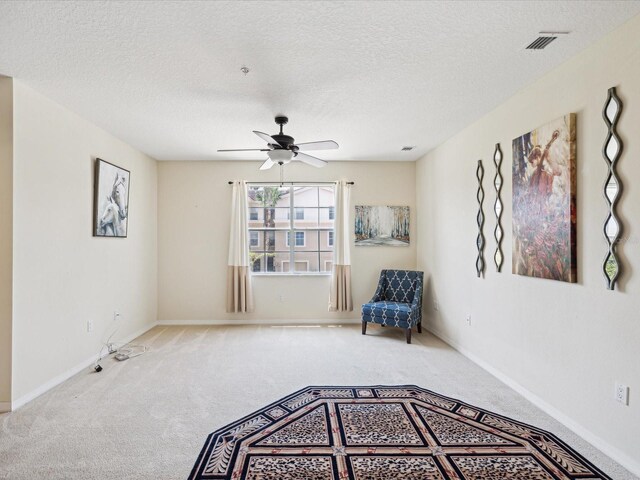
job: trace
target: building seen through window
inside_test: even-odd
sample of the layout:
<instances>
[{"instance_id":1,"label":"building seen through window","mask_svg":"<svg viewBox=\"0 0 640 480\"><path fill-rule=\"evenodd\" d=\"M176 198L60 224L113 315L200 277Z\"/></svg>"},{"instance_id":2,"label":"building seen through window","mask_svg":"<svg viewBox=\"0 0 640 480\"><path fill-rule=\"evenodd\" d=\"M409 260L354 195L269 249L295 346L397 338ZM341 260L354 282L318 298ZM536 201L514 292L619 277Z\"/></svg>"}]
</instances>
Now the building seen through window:
<instances>
[{"instance_id":1,"label":"building seen through window","mask_svg":"<svg viewBox=\"0 0 640 480\"><path fill-rule=\"evenodd\" d=\"M290 186L249 184L248 197L250 253L251 270L262 274L277 273L330 273L333 264L334 188L333 184L321 185L295 185Z\"/></svg>"}]
</instances>

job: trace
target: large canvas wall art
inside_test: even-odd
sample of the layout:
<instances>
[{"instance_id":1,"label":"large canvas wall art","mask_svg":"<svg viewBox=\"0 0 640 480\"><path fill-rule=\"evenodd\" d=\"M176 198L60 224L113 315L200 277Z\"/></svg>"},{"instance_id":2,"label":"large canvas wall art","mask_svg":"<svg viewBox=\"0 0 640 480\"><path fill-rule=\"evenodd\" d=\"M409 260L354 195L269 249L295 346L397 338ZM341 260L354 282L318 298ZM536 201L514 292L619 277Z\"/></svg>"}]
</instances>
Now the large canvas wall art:
<instances>
[{"instance_id":1,"label":"large canvas wall art","mask_svg":"<svg viewBox=\"0 0 640 480\"><path fill-rule=\"evenodd\" d=\"M513 232L512 271L516 274L575 283L577 279L576 244L576 114L568 114L513 140Z\"/></svg>"},{"instance_id":2,"label":"large canvas wall art","mask_svg":"<svg viewBox=\"0 0 640 480\"><path fill-rule=\"evenodd\" d=\"M355 224L355 246L408 246L410 242L410 211L408 206L368 206L356 205Z\"/></svg>"},{"instance_id":3,"label":"large canvas wall art","mask_svg":"<svg viewBox=\"0 0 640 480\"><path fill-rule=\"evenodd\" d=\"M93 235L104 237L127 237L129 205L129 190L130 172L124 169L103 160L97 158L95 165L94 208L94 216Z\"/></svg>"}]
</instances>

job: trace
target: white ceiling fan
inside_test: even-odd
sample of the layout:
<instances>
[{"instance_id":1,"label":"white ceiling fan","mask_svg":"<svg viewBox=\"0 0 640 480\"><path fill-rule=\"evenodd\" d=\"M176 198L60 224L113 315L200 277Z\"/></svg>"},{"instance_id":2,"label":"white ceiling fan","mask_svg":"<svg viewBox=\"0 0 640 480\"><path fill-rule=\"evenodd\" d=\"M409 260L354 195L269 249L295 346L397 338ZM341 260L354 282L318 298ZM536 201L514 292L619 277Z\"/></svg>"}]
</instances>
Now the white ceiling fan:
<instances>
[{"instance_id":1,"label":"white ceiling fan","mask_svg":"<svg viewBox=\"0 0 640 480\"><path fill-rule=\"evenodd\" d=\"M283 165L288 163L293 160L298 160L305 163L319 168L328 165L326 161L301 152L307 151L336 149L340 147L335 141L329 140L312 142L295 144L294 138L288 135L283 134L283 126L289 122L287 116L276 116L274 122L280 126L280 133L271 136L265 133L257 131L252 132L268 143L268 148L262 149L228 149L218 150L218 152L257 151L266 151L269 158L260 166L260 170L265 170L269 169L276 164Z\"/></svg>"}]
</instances>

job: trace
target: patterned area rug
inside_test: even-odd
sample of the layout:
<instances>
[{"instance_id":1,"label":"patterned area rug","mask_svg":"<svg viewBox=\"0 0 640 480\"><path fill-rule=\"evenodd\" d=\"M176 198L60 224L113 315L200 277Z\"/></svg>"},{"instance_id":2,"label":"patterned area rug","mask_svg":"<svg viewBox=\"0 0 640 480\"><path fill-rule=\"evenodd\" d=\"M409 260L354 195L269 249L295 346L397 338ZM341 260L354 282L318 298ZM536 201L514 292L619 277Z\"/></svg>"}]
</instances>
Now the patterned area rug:
<instances>
[{"instance_id":1,"label":"patterned area rug","mask_svg":"<svg viewBox=\"0 0 640 480\"><path fill-rule=\"evenodd\" d=\"M456 479L475 480L514 479L544 480L551 479L610 479L606 475L553 435L545 431L415 386L373 386L369 387L308 387L210 434L190 475L190 479L315 480L387 480L392 479L415 480Z\"/></svg>"}]
</instances>

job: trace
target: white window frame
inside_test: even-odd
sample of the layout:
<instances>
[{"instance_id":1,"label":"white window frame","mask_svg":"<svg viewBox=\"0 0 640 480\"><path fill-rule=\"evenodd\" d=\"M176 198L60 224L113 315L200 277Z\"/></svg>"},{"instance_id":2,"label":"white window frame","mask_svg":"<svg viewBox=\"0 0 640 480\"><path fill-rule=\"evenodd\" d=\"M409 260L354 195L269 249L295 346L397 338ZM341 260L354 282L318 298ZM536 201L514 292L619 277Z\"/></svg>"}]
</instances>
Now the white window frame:
<instances>
[{"instance_id":1,"label":"white window frame","mask_svg":"<svg viewBox=\"0 0 640 480\"><path fill-rule=\"evenodd\" d=\"M328 207L321 205L320 199L321 189L327 187L327 183L305 183L289 183L287 215L288 227L276 226L276 229L262 226L248 226L249 232L264 232L263 247L266 249L266 235L268 231L285 232L285 245L289 254L289 259L280 261L281 271L266 271L261 268L261 272L253 272L254 275L272 276L277 275L309 275L314 276L331 275L328 271L309 272L310 260L298 260L297 263L306 262L307 272L295 272L295 253L297 248L303 248L307 246L307 232L318 236L318 241L322 231L332 231L333 226L328 228L319 224L309 228L301 227L295 228L295 220L304 220L305 214L305 208L316 208L318 212L318 223L321 218L320 212ZM301 207L295 205L295 198L296 188L312 187L318 189L318 207ZM316 249L304 252L318 255L318 266L320 266L320 254L332 251L322 248L319 241ZM283 187L275 183L254 183L248 182L249 187ZM254 211L258 211L262 207L249 206L249 215ZM297 235L292 247L290 240L290 235ZM300 232L302 239L302 244L296 244L299 237ZM286 205L278 203L277 207L286 207ZM264 268L266 268L266 257L260 260L265 261ZM294 265L293 272L287 269ZM272 253L286 253L282 251L275 251ZM333 218L329 218L332 223L335 219L335 214ZM254 244L249 241L252 247L259 246ZM332 260L325 260L325 266L327 261L332 262ZM331 207L335 211L335 205ZM271 209L276 207L266 207Z\"/></svg>"}]
</instances>

